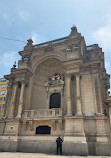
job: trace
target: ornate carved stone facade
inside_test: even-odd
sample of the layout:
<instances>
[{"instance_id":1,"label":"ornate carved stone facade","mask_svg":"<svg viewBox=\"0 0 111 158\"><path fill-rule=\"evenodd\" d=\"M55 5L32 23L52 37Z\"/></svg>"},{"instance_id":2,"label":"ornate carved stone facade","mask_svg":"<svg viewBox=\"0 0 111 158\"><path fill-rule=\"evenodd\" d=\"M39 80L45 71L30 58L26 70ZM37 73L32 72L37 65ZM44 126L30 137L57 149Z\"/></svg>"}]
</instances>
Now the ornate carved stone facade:
<instances>
[{"instance_id":1,"label":"ornate carved stone facade","mask_svg":"<svg viewBox=\"0 0 111 158\"><path fill-rule=\"evenodd\" d=\"M56 140L59 134L63 139L63 153L73 155L111 155L111 98L109 97L108 90L110 87L109 81L110 75L106 74L106 70L104 64L104 54L101 48L96 44L90 46L86 46L84 38L81 34L77 32L77 28L73 25L70 35L66 37L44 43L33 45L33 41L29 39L27 44L24 48L24 50L19 52L22 58L18 63L18 69L15 65L11 70L11 74L5 76L9 81L10 88L8 90L8 96L6 104L6 108L3 120L0 120L0 151L12 151L56 153Z\"/></svg>"}]
</instances>

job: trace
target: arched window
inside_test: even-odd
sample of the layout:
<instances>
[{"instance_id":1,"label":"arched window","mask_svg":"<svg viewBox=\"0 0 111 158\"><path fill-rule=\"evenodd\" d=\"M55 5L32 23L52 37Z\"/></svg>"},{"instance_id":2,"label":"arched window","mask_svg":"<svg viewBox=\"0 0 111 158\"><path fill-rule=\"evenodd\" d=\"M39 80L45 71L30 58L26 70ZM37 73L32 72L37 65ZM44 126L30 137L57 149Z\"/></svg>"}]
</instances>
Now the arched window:
<instances>
[{"instance_id":1,"label":"arched window","mask_svg":"<svg viewBox=\"0 0 111 158\"><path fill-rule=\"evenodd\" d=\"M36 134L50 134L51 130L51 127L47 126L40 126L36 128Z\"/></svg>"},{"instance_id":2,"label":"arched window","mask_svg":"<svg viewBox=\"0 0 111 158\"><path fill-rule=\"evenodd\" d=\"M53 93L50 97L50 109L53 108L60 108L61 106L61 94L57 93Z\"/></svg>"}]
</instances>

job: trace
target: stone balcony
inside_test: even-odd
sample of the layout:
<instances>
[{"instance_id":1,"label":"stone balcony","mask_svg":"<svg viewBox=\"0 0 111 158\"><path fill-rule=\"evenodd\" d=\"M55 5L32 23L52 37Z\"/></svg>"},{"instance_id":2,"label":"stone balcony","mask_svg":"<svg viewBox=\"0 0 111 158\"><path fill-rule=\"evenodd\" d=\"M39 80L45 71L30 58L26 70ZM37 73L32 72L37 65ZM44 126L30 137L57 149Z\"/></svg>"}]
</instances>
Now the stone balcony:
<instances>
[{"instance_id":1,"label":"stone balcony","mask_svg":"<svg viewBox=\"0 0 111 158\"><path fill-rule=\"evenodd\" d=\"M39 118L54 117L58 117L63 116L63 109L61 108L55 108L51 109L45 109L31 110L24 110L23 117L24 118L33 118L34 119Z\"/></svg>"}]
</instances>

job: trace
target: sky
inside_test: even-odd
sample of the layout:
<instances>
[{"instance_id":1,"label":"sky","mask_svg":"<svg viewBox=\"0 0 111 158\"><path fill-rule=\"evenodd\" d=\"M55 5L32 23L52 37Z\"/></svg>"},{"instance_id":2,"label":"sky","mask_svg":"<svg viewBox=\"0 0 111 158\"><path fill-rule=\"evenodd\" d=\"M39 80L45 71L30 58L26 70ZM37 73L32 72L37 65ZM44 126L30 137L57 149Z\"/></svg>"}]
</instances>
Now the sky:
<instances>
[{"instance_id":1,"label":"sky","mask_svg":"<svg viewBox=\"0 0 111 158\"><path fill-rule=\"evenodd\" d=\"M21 58L18 52L21 51L26 44L27 43L27 39L32 38L35 44L67 36L69 35L71 26L75 24L78 30L85 38L86 44L89 45L93 44L98 43L102 49L105 55L105 64L107 72L111 74L111 0L18 0L20 1L14 0L1 0L0 3L0 77L10 73L10 70L13 65L15 61L17 61ZM2 37L12 39L23 41L23 42L14 41L2 39Z\"/></svg>"}]
</instances>

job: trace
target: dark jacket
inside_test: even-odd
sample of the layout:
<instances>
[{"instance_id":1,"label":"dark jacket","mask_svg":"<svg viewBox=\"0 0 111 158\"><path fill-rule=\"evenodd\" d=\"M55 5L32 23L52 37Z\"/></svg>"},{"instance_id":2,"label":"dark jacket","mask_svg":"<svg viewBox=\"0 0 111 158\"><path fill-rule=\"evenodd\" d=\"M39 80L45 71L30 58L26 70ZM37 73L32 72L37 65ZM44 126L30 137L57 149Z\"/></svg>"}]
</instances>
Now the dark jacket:
<instances>
[{"instance_id":1,"label":"dark jacket","mask_svg":"<svg viewBox=\"0 0 111 158\"><path fill-rule=\"evenodd\" d=\"M61 146L63 141L59 136L56 141L58 146Z\"/></svg>"}]
</instances>

